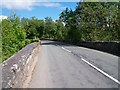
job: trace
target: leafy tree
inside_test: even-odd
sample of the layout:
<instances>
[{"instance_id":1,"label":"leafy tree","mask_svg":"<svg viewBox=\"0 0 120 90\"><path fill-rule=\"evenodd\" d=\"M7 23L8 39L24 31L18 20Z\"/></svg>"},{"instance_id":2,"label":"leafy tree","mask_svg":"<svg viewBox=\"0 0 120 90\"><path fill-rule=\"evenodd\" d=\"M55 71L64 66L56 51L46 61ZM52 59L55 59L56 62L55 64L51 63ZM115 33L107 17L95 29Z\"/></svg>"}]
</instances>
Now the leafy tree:
<instances>
[{"instance_id":1,"label":"leafy tree","mask_svg":"<svg viewBox=\"0 0 120 90\"><path fill-rule=\"evenodd\" d=\"M43 34L44 26L44 21L43 20L39 20L34 17L30 18L32 19L24 18L22 18L21 22L22 20L22 24L24 28L25 29L27 34L27 38L30 39L41 38Z\"/></svg>"},{"instance_id":2,"label":"leafy tree","mask_svg":"<svg viewBox=\"0 0 120 90\"><path fill-rule=\"evenodd\" d=\"M2 34L2 28L1 30L2 26L2 23L0 21L0 64L2 61L2 37L1 32Z\"/></svg>"},{"instance_id":3,"label":"leafy tree","mask_svg":"<svg viewBox=\"0 0 120 90\"><path fill-rule=\"evenodd\" d=\"M60 19L65 23L68 30L67 36L69 40L76 41L103 41L118 40L118 29L119 31L118 24L118 19L119 17L118 12L119 3L98 2L79 2L76 7L75 11L69 10L67 7L60 15Z\"/></svg>"},{"instance_id":4,"label":"leafy tree","mask_svg":"<svg viewBox=\"0 0 120 90\"><path fill-rule=\"evenodd\" d=\"M57 28L56 33L56 38L55 39L61 40L65 39L66 34L66 30L62 21L60 20L56 20L55 24Z\"/></svg>"},{"instance_id":5,"label":"leafy tree","mask_svg":"<svg viewBox=\"0 0 120 90\"><path fill-rule=\"evenodd\" d=\"M63 11L60 15L60 20L62 20L66 25L67 30L68 28L67 39L74 41L79 41L81 38L80 32L81 31L77 30L77 22L76 13L74 11L70 10L67 8L65 8L67 9Z\"/></svg>"},{"instance_id":6,"label":"leafy tree","mask_svg":"<svg viewBox=\"0 0 120 90\"><path fill-rule=\"evenodd\" d=\"M57 28L55 24L51 18L52 17L46 17L45 20L45 25L44 34L44 38L48 38L53 39L55 38Z\"/></svg>"},{"instance_id":7,"label":"leafy tree","mask_svg":"<svg viewBox=\"0 0 120 90\"><path fill-rule=\"evenodd\" d=\"M74 11L70 9L66 8L66 10L62 11L58 20L54 21L53 21L51 17L46 17L45 20L40 20L35 17L27 18L22 18L20 21L20 18L14 14L9 17L1 22L0 21L0 26L2 30L2 51L4 52L1 52L3 57L2 59L4 60L6 59L22 48L27 44L34 40L43 38L43 39L62 40L67 40L76 42L83 41L118 41L119 39L120 27L119 29L120 21L120 10L119 8L120 2L79 2L76 7ZM0 31L0 40L1 38L1 29ZM2 24L2 28L1 26ZM0 48L1 50L1 46Z\"/></svg>"},{"instance_id":8,"label":"leafy tree","mask_svg":"<svg viewBox=\"0 0 120 90\"><path fill-rule=\"evenodd\" d=\"M18 18L15 14L9 17L7 18L9 19L4 19L2 22L2 56L4 61L6 59L19 50L26 45L25 44L26 35L25 31L22 26L21 27L19 16Z\"/></svg>"}]
</instances>

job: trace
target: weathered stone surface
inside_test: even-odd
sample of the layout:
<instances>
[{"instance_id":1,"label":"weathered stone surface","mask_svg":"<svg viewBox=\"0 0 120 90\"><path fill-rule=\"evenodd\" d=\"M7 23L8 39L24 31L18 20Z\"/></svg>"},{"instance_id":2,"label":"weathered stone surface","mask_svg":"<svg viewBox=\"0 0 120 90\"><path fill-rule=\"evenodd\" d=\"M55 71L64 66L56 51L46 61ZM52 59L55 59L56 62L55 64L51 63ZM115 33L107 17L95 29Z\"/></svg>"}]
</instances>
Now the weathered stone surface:
<instances>
[{"instance_id":1,"label":"weathered stone surface","mask_svg":"<svg viewBox=\"0 0 120 90\"><path fill-rule=\"evenodd\" d=\"M37 54L39 51L39 49L40 43L34 43L30 44L25 47L21 50L12 56L4 62L3 61L2 68L2 88L22 88L23 84L27 77L31 69L30 69L32 65L33 61L34 63L34 58Z\"/></svg>"},{"instance_id":2,"label":"weathered stone surface","mask_svg":"<svg viewBox=\"0 0 120 90\"><path fill-rule=\"evenodd\" d=\"M0 64L0 90L2 89L2 64Z\"/></svg>"},{"instance_id":3,"label":"weathered stone surface","mask_svg":"<svg viewBox=\"0 0 120 90\"><path fill-rule=\"evenodd\" d=\"M69 41L64 41L62 42L73 44L79 46L85 47L89 48L94 49L105 52L119 56L120 56L120 51L119 53L120 50L119 49L120 41L85 41L81 42Z\"/></svg>"}]
</instances>

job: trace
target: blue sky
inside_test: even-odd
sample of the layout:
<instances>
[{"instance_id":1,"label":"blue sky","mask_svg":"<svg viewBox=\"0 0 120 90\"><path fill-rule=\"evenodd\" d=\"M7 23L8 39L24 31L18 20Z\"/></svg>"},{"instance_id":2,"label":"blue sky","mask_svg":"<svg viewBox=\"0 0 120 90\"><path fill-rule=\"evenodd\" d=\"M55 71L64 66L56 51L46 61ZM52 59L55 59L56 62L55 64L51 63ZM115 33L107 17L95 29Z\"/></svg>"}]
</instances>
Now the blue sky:
<instances>
[{"instance_id":1,"label":"blue sky","mask_svg":"<svg viewBox=\"0 0 120 90\"><path fill-rule=\"evenodd\" d=\"M39 2L35 2L34 5L32 1L32 3L30 2L26 2L27 3L23 2L16 2L18 3L14 2L10 2L10 3L3 2L2 5L2 14L0 13L1 15L5 16L9 16L10 15L14 12L19 16L22 18L22 17L26 17L29 18L33 16L34 16L39 19L43 19L48 16L49 17L50 17L54 20L58 19L60 13L67 7L73 9L71 10L75 10L75 8L77 4L76 2L55 2L57 3L53 2L45 2L47 3ZM20 1L25 1L23 0ZM26 1L28 1L29 0L26 0Z\"/></svg>"}]
</instances>

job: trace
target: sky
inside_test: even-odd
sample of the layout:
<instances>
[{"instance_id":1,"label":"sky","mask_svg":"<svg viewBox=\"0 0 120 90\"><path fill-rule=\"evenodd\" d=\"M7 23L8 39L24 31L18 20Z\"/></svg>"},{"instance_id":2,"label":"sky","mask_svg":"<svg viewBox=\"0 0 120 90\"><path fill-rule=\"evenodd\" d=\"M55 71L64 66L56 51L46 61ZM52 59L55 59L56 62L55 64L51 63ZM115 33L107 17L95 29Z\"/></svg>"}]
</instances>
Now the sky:
<instances>
[{"instance_id":1,"label":"sky","mask_svg":"<svg viewBox=\"0 0 120 90\"><path fill-rule=\"evenodd\" d=\"M8 0L3 0L5 1L2 0L2 3L0 5L1 10L0 11L0 19L1 17L3 18L7 18L9 16L13 13L16 13L21 19L22 17L31 18L33 16L34 16L39 19L44 19L46 17L50 17L54 20L58 19L60 14L64 9L65 11L66 6L68 8L72 8L70 9L75 10L75 8L77 4L77 2L42 2L34 0L16 0L12 1Z\"/></svg>"}]
</instances>

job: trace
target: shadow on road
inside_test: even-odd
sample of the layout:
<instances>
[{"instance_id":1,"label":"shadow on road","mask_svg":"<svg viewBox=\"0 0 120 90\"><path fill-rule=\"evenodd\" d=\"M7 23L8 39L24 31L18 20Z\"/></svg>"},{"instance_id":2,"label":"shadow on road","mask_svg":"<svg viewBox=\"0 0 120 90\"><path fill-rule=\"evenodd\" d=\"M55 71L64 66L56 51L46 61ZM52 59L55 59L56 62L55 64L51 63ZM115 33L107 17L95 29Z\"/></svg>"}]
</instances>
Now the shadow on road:
<instances>
[{"instance_id":1,"label":"shadow on road","mask_svg":"<svg viewBox=\"0 0 120 90\"><path fill-rule=\"evenodd\" d=\"M71 45L66 43L55 41L42 40L41 43L41 45L53 45L58 46L56 45L63 46L71 46Z\"/></svg>"}]
</instances>

